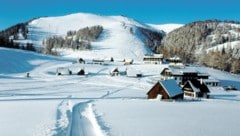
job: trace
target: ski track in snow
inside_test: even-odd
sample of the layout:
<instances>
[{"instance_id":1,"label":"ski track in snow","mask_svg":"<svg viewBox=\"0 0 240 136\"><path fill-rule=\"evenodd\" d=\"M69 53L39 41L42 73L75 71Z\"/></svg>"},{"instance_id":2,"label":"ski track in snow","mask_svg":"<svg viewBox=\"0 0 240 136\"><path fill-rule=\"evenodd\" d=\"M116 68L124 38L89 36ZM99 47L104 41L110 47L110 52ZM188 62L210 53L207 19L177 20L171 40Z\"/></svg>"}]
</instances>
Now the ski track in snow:
<instances>
[{"instance_id":1,"label":"ski track in snow","mask_svg":"<svg viewBox=\"0 0 240 136\"><path fill-rule=\"evenodd\" d=\"M92 107L92 103L96 101L96 100L107 99L105 98L120 91L125 88L127 88L131 86L132 85L130 85L121 89L121 88L111 92L109 91L104 95L97 99L95 99L84 102L79 103L74 106L72 112L70 128L70 136L104 136L104 134L101 129L101 127L98 123L97 118L94 113Z\"/></svg>"},{"instance_id":2,"label":"ski track in snow","mask_svg":"<svg viewBox=\"0 0 240 136\"><path fill-rule=\"evenodd\" d=\"M72 116L70 134L68 135L73 136L104 136L104 135L99 125L93 112L92 106L91 102L94 102L91 100L89 101L83 102L76 104L73 108Z\"/></svg>"}]
</instances>

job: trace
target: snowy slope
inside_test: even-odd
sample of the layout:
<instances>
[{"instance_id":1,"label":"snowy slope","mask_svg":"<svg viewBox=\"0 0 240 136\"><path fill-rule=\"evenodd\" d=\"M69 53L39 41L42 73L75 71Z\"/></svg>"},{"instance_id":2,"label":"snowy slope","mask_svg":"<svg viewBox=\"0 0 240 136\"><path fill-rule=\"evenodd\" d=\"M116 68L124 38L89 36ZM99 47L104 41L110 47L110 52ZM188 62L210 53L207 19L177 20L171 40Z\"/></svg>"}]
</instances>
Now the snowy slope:
<instances>
[{"instance_id":1,"label":"snowy slope","mask_svg":"<svg viewBox=\"0 0 240 136\"><path fill-rule=\"evenodd\" d=\"M150 26L158 30L162 30L167 33L168 33L178 28L183 26L183 24L163 24L159 25L153 24L147 24Z\"/></svg>"},{"instance_id":2,"label":"snowy slope","mask_svg":"<svg viewBox=\"0 0 240 136\"><path fill-rule=\"evenodd\" d=\"M113 57L122 58L130 58L138 60L141 60L144 54L150 52L148 48L146 48L144 44L145 40L143 36L139 33L136 27L142 27L152 29L152 28L145 25L137 22L132 19L126 17L120 16L103 16L91 14L83 13L74 14L58 17L49 17L41 18L34 20L30 22L28 27L30 31L28 34L28 40L32 40L37 46L42 46L42 40L52 35L58 35L65 36L68 30L78 30L85 27L90 26L99 25L103 26L104 30L100 37L98 41L92 43L93 49L90 51L74 52L70 50L61 50L62 55L68 57L79 57L88 58L89 56L93 56L101 58ZM130 34L130 28L133 28L134 34Z\"/></svg>"},{"instance_id":3,"label":"snowy slope","mask_svg":"<svg viewBox=\"0 0 240 136\"><path fill-rule=\"evenodd\" d=\"M6 74L23 73L28 72L33 70L41 65L44 65L46 68L48 65L48 63L56 63L56 66L58 62L59 63L64 62L64 59L48 56L31 52L21 51L23 50L10 49L0 48L0 55L1 53L0 63L1 67L0 68L0 74Z\"/></svg>"},{"instance_id":4,"label":"snowy slope","mask_svg":"<svg viewBox=\"0 0 240 136\"><path fill-rule=\"evenodd\" d=\"M110 129L109 135L114 136L157 136L161 135L166 136L229 136L238 136L240 132L238 129L240 123L236 121L240 112L240 108L237 108L239 103L225 102L202 102L204 101L174 103L154 101L134 100L121 100L123 101L115 100L103 100L96 103L94 108L97 110L97 114L100 115L105 122L105 127Z\"/></svg>"},{"instance_id":5,"label":"snowy slope","mask_svg":"<svg viewBox=\"0 0 240 136\"><path fill-rule=\"evenodd\" d=\"M0 48L0 117L0 123L5 125L0 125L0 135L15 136L32 136L75 135L95 135L99 136L103 135L110 136L140 136L157 135L161 134L167 136L189 136L193 135L200 136L210 136L214 135L223 136L227 135L238 136L240 132L238 128L240 120L239 116L240 112L239 106L240 102L240 91L224 91L221 87L212 88L211 99L195 101L168 102L146 99L146 94L151 87L160 79L159 72L168 65L143 65L140 63L132 65L124 65L120 62L108 63L107 65L85 64L72 64L73 60L51 57L29 52L10 49ZM211 77L219 80L223 85L240 85L240 76L227 73L209 68L199 67L191 67L194 69L208 73ZM75 75L69 76L56 76L55 72L58 67L66 67L70 68L77 67L83 67L89 74L86 76L79 76ZM143 78L131 78L124 75L113 77L109 75L109 71L117 66L121 74L128 68L140 70L143 74ZM30 72L30 78L25 77L26 72Z\"/></svg>"},{"instance_id":6,"label":"snowy slope","mask_svg":"<svg viewBox=\"0 0 240 136\"><path fill-rule=\"evenodd\" d=\"M223 47L225 50L230 49L240 49L240 41L239 40L237 41L229 42L221 44L219 44L213 47L208 48L207 51L207 52L212 51L222 51ZM236 58L240 56L239 54L237 54L233 56L238 56Z\"/></svg>"}]
</instances>

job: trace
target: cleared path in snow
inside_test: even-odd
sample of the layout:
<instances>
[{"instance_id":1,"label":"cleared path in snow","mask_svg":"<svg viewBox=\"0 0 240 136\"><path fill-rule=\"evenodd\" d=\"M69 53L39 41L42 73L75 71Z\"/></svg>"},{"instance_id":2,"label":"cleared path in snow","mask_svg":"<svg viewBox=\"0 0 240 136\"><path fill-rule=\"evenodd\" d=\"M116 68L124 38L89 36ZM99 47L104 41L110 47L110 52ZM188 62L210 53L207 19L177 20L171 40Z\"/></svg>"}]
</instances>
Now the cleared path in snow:
<instances>
[{"instance_id":1,"label":"cleared path in snow","mask_svg":"<svg viewBox=\"0 0 240 136\"><path fill-rule=\"evenodd\" d=\"M80 103L76 105L73 107L72 118L70 134L70 136L97 136L102 135L100 131L102 130L97 130L96 125L97 125L92 118L88 116L90 116L87 110L87 109L89 105L88 104L93 101L88 101L86 102Z\"/></svg>"}]
</instances>

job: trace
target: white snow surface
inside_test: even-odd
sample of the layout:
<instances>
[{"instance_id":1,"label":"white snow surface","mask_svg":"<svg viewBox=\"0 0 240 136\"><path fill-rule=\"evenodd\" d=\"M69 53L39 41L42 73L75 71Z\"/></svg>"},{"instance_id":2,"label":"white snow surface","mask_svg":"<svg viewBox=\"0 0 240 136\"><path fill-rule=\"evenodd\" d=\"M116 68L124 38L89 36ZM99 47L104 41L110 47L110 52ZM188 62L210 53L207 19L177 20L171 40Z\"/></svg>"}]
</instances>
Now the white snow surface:
<instances>
[{"instance_id":1,"label":"white snow surface","mask_svg":"<svg viewBox=\"0 0 240 136\"><path fill-rule=\"evenodd\" d=\"M209 73L212 78L219 80L223 86L233 85L238 88L238 91L226 91L221 87L211 87L210 99L176 101L170 102L155 100L147 100L146 94L149 90L160 78L159 72L168 65L144 65L141 63L136 63L130 66L122 64L124 62L109 62L104 65L90 64L73 64L74 60L58 57L52 57L34 53L11 49L0 48L0 124L0 136L51 136L55 135L66 136L73 136L77 135L84 136L96 135L117 136L156 136L160 135L169 136L203 136L238 136L240 132L239 128L240 124L240 90L240 76L208 68L195 66L190 68ZM85 76L70 75L58 76L54 75L58 67L83 67L89 74ZM140 69L144 76L140 78L127 77L123 74L127 67L136 69ZM109 75L109 70L117 67L120 72L120 76L113 77ZM26 72L30 72L30 78L26 77Z\"/></svg>"},{"instance_id":2,"label":"white snow surface","mask_svg":"<svg viewBox=\"0 0 240 136\"><path fill-rule=\"evenodd\" d=\"M158 25L154 24L147 24L150 26L158 30L162 30L167 33L168 33L174 30L183 26L185 25L183 24L162 24Z\"/></svg>"},{"instance_id":3,"label":"white snow surface","mask_svg":"<svg viewBox=\"0 0 240 136\"><path fill-rule=\"evenodd\" d=\"M233 48L240 49L240 41L232 41L234 42L223 43L225 44L220 44L218 45L207 49L207 52L212 51L222 51L223 48L226 49L230 48L228 49L235 49Z\"/></svg>"},{"instance_id":4,"label":"white snow surface","mask_svg":"<svg viewBox=\"0 0 240 136\"><path fill-rule=\"evenodd\" d=\"M62 49L58 50L63 56L73 58L80 57L84 58L88 58L93 56L103 58L101 59L108 58L114 56L118 58L122 58L123 59L128 57L135 60L141 60L146 53L152 53L149 49L145 47L145 38L138 32L137 27L140 27L152 29L152 28L146 25L140 23L130 18L122 16L102 16L93 14L83 13L78 13L69 15L57 17L45 17L34 20L29 23L28 29L29 27L28 39L32 40L35 45L39 47L43 46L42 41L47 37L55 35L66 36L67 32L71 30L78 30L85 27L89 27L97 25L103 26L103 31L100 36L96 42L92 42L92 47L91 51L75 51L68 49ZM130 31L131 27L133 31L133 35Z\"/></svg>"}]
</instances>

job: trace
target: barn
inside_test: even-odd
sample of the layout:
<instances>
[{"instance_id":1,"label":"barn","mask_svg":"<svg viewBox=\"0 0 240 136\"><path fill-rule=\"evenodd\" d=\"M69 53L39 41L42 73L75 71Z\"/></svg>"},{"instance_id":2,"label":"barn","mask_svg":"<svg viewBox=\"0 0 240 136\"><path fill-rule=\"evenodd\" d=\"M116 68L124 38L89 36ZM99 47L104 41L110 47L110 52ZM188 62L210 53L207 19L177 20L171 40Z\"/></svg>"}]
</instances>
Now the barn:
<instances>
[{"instance_id":1,"label":"barn","mask_svg":"<svg viewBox=\"0 0 240 136\"><path fill-rule=\"evenodd\" d=\"M171 80L163 80L159 81L148 91L147 96L148 94L148 99L155 99L160 97L162 99L183 99L183 93L174 79L169 79Z\"/></svg>"}]
</instances>

